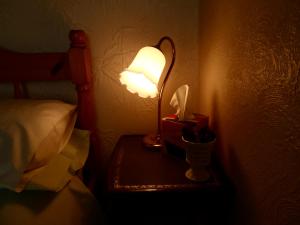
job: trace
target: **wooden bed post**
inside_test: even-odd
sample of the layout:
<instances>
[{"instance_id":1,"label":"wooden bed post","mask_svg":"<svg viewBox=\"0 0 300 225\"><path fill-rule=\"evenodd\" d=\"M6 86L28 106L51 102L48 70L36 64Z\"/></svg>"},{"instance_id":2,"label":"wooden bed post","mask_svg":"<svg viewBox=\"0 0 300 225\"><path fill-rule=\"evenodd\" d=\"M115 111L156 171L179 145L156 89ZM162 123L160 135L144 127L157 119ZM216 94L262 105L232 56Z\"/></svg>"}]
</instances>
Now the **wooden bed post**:
<instances>
[{"instance_id":1,"label":"wooden bed post","mask_svg":"<svg viewBox=\"0 0 300 225\"><path fill-rule=\"evenodd\" d=\"M77 91L78 103L78 122L79 127L83 129L87 129L91 131L91 146L89 155L84 172L84 176L86 184L89 188L93 190L99 171L97 159L99 159L99 139L96 132L97 128L96 126L97 122L94 93L94 89L92 73L91 66L91 58L88 40L83 30L71 30L69 36L71 43L69 51L68 57L71 73L71 79L76 86Z\"/></svg>"}]
</instances>

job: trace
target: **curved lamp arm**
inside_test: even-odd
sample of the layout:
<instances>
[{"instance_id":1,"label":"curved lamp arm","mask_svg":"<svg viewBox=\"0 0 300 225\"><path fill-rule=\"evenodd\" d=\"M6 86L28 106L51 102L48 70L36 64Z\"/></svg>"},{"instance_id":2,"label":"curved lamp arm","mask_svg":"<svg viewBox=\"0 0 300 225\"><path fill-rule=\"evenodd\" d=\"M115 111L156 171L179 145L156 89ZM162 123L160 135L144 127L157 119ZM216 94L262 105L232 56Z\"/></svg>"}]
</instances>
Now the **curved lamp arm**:
<instances>
[{"instance_id":1,"label":"curved lamp arm","mask_svg":"<svg viewBox=\"0 0 300 225\"><path fill-rule=\"evenodd\" d=\"M126 85L128 90L133 93L137 93L141 97L155 97L158 91L157 131L156 134L146 135L143 140L145 146L151 148L155 148L157 149L163 146L161 139L161 106L162 98L165 86L175 62L175 45L172 39L167 36L163 36L156 45L151 47L147 46L140 49L130 66L121 73L120 74L120 82ZM168 41L171 45L172 49L172 59L168 68L165 76L160 88L158 88L159 78L160 80L165 64L166 60L164 55L162 52L161 46L164 41Z\"/></svg>"},{"instance_id":2,"label":"curved lamp arm","mask_svg":"<svg viewBox=\"0 0 300 225\"><path fill-rule=\"evenodd\" d=\"M159 91L158 100L158 109L157 122L158 122L157 126L157 130L156 139L157 143L160 143L161 141L161 103L164 90L165 86L175 62L176 54L175 45L173 41L170 37L166 36L164 36L159 40L158 44L153 46L161 51L162 51L161 46L164 41L169 41L171 45L172 49L172 60L168 69L165 77Z\"/></svg>"}]
</instances>

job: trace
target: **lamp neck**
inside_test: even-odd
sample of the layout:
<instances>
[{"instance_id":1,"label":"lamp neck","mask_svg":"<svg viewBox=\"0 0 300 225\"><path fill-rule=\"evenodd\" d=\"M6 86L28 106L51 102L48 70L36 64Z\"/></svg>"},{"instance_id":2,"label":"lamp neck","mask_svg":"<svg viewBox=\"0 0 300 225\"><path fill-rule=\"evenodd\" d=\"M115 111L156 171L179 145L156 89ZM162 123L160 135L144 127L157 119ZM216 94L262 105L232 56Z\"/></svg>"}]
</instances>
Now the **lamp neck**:
<instances>
[{"instance_id":1,"label":"lamp neck","mask_svg":"<svg viewBox=\"0 0 300 225\"><path fill-rule=\"evenodd\" d=\"M172 51L172 60L168 69L165 77L161 86L159 90L158 101L158 113L157 117L158 121L157 128L157 137L159 140L160 142L161 132L161 104L162 98L164 91L165 86L173 67L175 62L176 54L175 45L173 41L170 37L166 36L164 36L159 40L158 44L154 46L154 47L162 51L161 46L164 41L169 41L170 45L171 43Z\"/></svg>"}]
</instances>

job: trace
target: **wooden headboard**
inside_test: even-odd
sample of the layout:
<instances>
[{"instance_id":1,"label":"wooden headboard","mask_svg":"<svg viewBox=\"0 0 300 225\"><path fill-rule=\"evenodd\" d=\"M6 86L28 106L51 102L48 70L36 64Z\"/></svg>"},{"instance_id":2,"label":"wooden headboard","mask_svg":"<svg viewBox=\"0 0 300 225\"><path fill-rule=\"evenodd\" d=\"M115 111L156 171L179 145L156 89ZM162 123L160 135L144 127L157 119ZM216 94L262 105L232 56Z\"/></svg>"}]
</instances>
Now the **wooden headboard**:
<instances>
[{"instance_id":1,"label":"wooden headboard","mask_svg":"<svg viewBox=\"0 0 300 225\"><path fill-rule=\"evenodd\" d=\"M0 83L12 83L14 87L14 98L29 98L25 83L33 81L52 81L69 80L73 82L76 87L78 110L78 114L77 127L91 131L91 148L89 157L86 166L87 170L96 170L95 165L97 165L95 155L98 144L96 132L96 116L94 99L93 94L93 83L91 67L90 52L88 40L86 34L81 30L71 30L69 34L70 43L70 47L67 52L43 53L23 53L15 52L0 48ZM85 180L90 184L87 185L91 186L93 182L93 178L90 177L89 181Z\"/></svg>"}]
</instances>

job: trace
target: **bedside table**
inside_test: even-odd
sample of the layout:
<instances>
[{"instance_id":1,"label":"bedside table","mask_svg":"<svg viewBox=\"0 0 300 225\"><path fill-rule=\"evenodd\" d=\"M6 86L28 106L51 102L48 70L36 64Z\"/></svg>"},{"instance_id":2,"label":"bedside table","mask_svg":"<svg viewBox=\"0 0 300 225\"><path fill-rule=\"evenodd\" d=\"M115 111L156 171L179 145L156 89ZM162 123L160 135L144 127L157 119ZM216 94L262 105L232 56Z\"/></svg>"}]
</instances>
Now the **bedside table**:
<instances>
[{"instance_id":1,"label":"bedside table","mask_svg":"<svg viewBox=\"0 0 300 225\"><path fill-rule=\"evenodd\" d=\"M223 208L226 201L226 188L219 178L215 170L210 169L211 177L207 182L195 182L191 181L185 177L185 173L189 166L183 159L170 154L165 151L152 151L144 148L142 142L143 135L126 135L121 136L114 150L109 168L107 184L107 188L110 206L109 213L113 223L117 223L126 221L131 224L197 224L218 224L226 224Z\"/></svg>"}]
</instances>

